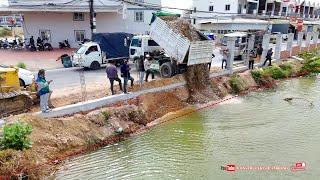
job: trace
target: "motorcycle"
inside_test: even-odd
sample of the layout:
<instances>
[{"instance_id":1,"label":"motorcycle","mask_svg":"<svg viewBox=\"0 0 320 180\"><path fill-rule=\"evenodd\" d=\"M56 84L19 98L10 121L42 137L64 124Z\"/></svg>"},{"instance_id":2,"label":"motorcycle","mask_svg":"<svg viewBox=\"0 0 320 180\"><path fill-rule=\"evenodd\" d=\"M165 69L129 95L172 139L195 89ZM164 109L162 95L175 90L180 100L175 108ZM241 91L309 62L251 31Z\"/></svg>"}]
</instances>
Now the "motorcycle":
<instances>
[{"instance_id":1,"label":"motorcycle","mask_svg":"<svg viewBox=\"0 0 320 180\"><path fill-rule=\"evenodd\" d=\"M37 44L38 49L37 47L38 51L44 51L44 47L43 43L37 43Z\"/></svg>"},{"instance_id":2,"label":"motorcycle","mask_svg":"<svg viewBox=\"0 0 320 180\"><path fill-rule=\"evenodd\" d=\"M52 45L49 43L45 43L44 46L44 50L47 51L52 51L53 49Z\"/></svg>"},{"instance_id":3,"label":"motorcycle","mask_svg":"<svg viewBox=\"0 0 320 180\"><path fill-rule=\"evenodd\" d=\"M26 47L27 50L32 51L36 51L37 49L35 45L33 44L27 44Z\"/></svg>"},{"instance_id":4,"label":"motorcycle","mask_svg":"<svg viewBox=\"0 0 320 180\"><path fill-rule=\"evenodd\" d=\"M67 48L71 48L70 44L69 44L68 40L63 40L65 41L59 42L59 48L62 49Z\"/></svg>"}]
</instances>

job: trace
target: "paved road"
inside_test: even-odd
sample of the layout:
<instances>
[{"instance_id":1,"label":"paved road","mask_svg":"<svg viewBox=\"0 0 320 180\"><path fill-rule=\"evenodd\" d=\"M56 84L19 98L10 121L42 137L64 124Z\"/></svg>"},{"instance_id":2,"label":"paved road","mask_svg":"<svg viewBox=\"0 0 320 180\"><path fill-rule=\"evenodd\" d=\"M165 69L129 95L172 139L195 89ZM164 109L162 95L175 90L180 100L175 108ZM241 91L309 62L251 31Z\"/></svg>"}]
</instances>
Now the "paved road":
<instances>
[{"instance_id":1,"label":"paved road","mask_svg":"<svg viewBox=\"0 0 320 180\"><path fill-rule=\"evenodd\" d=\"M57 90L68 87L80 87L80 79L79 72L83 70L80 68L71 68L69 69L62 69L52 70L47 71L47 79L50 80L54 80L54 81L51 85L52 90ZM108 83L108 80L106 76L105 69L106 68L102 68L99 70L86 70L84 71L86 82L88 86L101 83L102 84ZM212 62L212 67L220 67L221 65L222 60L222 56L220 52L220 47L215 47L214 51L215 57ZM131 73L133 77L137 80L138 78L137 72L133 66L132 70L133 69ZM282 43L281 47L282 51L286 49L286 43ZM271 47L275 48L275 44L270 44L270 48ZM294 42L295 45L298 42ZM304 43L303 41L303 46L305 46ZM235 61L238 62L240 61Z\"/></svg>"}]
</instances>

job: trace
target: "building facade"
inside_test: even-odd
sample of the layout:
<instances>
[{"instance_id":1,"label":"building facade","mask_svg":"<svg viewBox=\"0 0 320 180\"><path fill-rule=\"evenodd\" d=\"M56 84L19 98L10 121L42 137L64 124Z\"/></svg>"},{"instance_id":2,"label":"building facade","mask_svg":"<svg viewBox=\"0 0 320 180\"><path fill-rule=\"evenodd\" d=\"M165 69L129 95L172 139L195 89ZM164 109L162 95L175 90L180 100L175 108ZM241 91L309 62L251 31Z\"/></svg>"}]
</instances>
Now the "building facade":
<instances>
[{"instance_id":1,"label":"building facade","mask_svg":"<svg viewBox=\"0 0 320 180\"><path fill-rule=\"evenodd\" d=\"M24 31L25 39L34 36L35 38L39 37L48 39L54 47L58 47L59 43L60 42L67 39L73 48L79 47L79 43L85 39L91 39L91 32L89 6L88 1L77 0L71 1L66 0L50 1L36 1L32 0L28 1L18 0L8 0L8 6L0 8L0 13L8 15L11 14L20 14L22 18L22 26ZM150 3L160 5L162 0L135 0L130 3L123 3L119 1L105 0L94 0L94 8L96 15L96 33L125 32L135 34L144 34L149 32L149 25L152 15L158 8L147 8L134 3Z\"/></svg>"},{"instance_id":2,"label":"building facade","mask_svg":"<svg viewBox=\"0 0 320 180\"><path fill-rule=\"evenodd\" d=\"M314 0L238 0L193 0L193 12L190 16L191 20L196 27L203 31L207 31L222 35L231 32L236 31L259 30L263 30L273 32L280 32L284 33L301 31L308 32L319 28L320 6L320 1Z\"/></svg>"}]
</instances>

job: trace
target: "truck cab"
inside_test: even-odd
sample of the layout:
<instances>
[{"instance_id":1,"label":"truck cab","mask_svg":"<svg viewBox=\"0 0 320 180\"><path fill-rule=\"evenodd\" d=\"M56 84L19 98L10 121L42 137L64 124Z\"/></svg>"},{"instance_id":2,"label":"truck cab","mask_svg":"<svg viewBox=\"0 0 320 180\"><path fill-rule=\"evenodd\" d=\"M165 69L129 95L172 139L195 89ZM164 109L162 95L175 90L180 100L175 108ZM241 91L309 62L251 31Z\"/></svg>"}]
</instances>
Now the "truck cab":
<instances>
[{"instance_id":1,"label":"truck cab","mask_svg":"<svg viewBox=\"0 0 320 180\"><path fill-rule=\"evenodd\" d=\"M129 51L130 59L133 60L136 58L146 54L147 53L153 52L159 50L157 51L161 51L162 49L154 40L153 41L149 35L137 35L139 36L134 36L131 41Z\"/></svg>"},{"instance_id":2,"label":"truck cab","mask_svg":"<svg viewBox=\"0 0 320 180\"><path fill-rule=\"evenodd\" d=\"M73 58L73 65L87 68L95 69L99 69L101 65L106 63L105 57L102 52L99 44L94 42L89 42L84 44L74 53Z\"/></svg>"}]
</instances>

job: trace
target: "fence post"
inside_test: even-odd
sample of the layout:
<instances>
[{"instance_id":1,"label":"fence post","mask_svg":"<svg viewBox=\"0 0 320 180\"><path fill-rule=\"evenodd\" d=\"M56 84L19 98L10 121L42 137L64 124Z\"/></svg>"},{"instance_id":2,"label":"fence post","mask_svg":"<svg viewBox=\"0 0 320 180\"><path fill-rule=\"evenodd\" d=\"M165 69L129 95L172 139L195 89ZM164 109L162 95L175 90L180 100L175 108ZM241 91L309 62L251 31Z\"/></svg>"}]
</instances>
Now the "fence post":
<instances>
[{"instance_id":1,"label":"fence post","mask_svg":"<svg viewBox=\"0 0 320 180\"><path fill-rule=\"evenodd\" d=\"M293 56L292 55L293 41L294 37L294 33L289 33L288 36L287 46L286 50L289 51L289 57Z\"/></svg>"},{"instance_id":2,"label":"fence post","mask_svg":"<svg viewBox=\"0 0 320 180\"><path fill-rule=\"evenodd\" d=\"M275 51L274 49L275 53L274 58L277 60L275 61L279 61L281 57L281 52L282 38L282 34L277 34L276 37L276 42Z\"/></svg>"},{"instance_id":3,"label":"fence post","mask_svg":"<svg viewBox=\"0 0 320 180\"><path fill-rule=\"evenodd\" d=\"M298 41L299 53L301 53L302 49L303 33L304 32L299 32L298 35Z\"/></svg>"},{"instance_id":4,"label":"fence post","mask_svg":"<svg viewBox=\"0 0 320 180\"><path fill-rule=\"evenodd\" d=\"M262 47L263 49L262 55L261 56L260 65L261 67L266 59L266 56L269 49L270 38L270 34L265 34L263 37Z\"/></svg>"},{"instance_id":5,"label":"fence post","mask_svg":"<svg viewBox=\"0 0 320 180\"><path fill-rule=\"evenodd\" d=\"M229 70L229 73L232 74L233 72L233 66L235 51L235 44L236 38L234 37L228 37L227 44L228 52L229 50L227 61L227 70Z\"/></svg>"}]
</instances>

